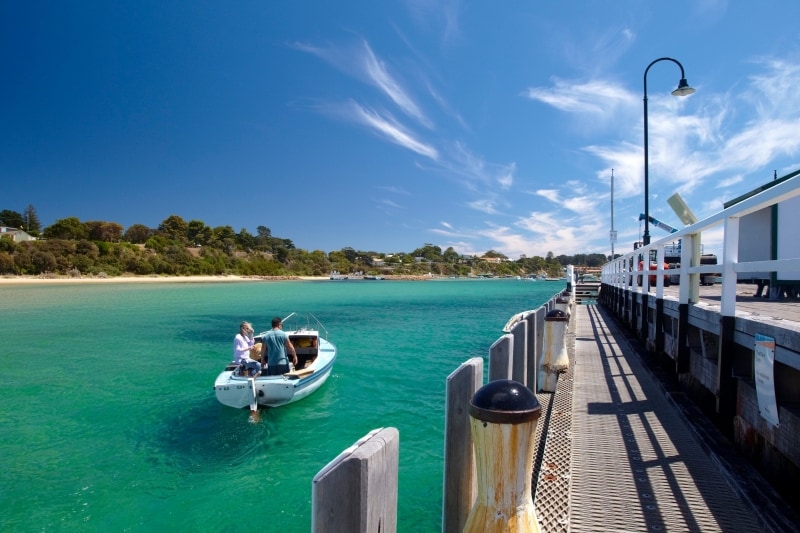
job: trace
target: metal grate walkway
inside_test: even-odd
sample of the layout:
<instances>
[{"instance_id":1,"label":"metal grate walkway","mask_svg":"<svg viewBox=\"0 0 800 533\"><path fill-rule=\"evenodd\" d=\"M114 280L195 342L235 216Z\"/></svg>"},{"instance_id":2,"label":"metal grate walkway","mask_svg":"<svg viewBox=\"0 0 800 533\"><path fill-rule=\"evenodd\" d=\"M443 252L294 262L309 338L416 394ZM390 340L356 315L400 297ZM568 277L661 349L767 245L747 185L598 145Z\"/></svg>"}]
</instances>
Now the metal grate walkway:
<instances>
[{"instance_id":1,"label":"metal grate walkway","mask_svg":"<svg viewBox=\"0 0 800 533\"><path fill-rule=\"evenodd\" d=\"M728 484L724 475L675 407L669 401L611 319L607 321L600 307L574 306L569 332L571 369L560 377L557 392L537 394L544 414L536 431L546 434L535 453L534 476L536 512L543 532L715 532L753 532L765 530L757 515Z\"/></svg>"}]
</instances>

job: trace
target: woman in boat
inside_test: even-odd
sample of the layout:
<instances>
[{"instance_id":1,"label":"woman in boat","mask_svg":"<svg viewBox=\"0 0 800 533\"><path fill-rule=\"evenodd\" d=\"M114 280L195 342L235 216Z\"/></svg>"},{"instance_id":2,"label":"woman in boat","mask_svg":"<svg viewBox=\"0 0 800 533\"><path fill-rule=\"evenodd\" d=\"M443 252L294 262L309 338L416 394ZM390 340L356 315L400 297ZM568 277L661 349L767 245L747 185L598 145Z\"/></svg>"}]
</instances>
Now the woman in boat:
<instances>
[{"instance_id":1,"label":"woman in boat","mask_svg":"<svg viewBox=\"0 0 800 533\"><path fill-rule=\"evenodd\" d=\"M294 365L298 362L295 349L287 333L282 330L282 320L279 316L272 319L272 329L263 336L263 349L261 363L267 365L267 375L279 375L287 373L290 369L287 354L290 354Z\"/></svg>"},{"instance_id":2,"label":"woman in boat","mask_svg":"<svg viewBox=\"0 0 800 533\"><path fill-rule=\"evenodd\" d=\"M249 375L259 376L261 369L261 363L255 360L250 358L251 350L254 345L254 340L253 336L254 332L252 325L246 321L240 323L240 329L234 340L234 362L243 367L243 372Z\"/></svg>"}]
</instances>

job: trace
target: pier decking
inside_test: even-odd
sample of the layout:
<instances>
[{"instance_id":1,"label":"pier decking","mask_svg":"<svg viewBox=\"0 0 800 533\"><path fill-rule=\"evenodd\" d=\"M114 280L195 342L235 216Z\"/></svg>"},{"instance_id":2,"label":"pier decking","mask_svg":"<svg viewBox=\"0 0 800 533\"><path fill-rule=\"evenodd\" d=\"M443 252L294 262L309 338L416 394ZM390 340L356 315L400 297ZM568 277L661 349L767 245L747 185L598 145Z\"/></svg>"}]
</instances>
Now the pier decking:
<instances>
[{"instance_id":1,"label":"pier decking","mask_svg":"<svg viewBox=\"0 0 800 533\"><path fill-rule=\"evenodd\" d=\"M575 306L569 329L570 370L559 378L557 393L537 393L543 414L538 424L533 479L535 507L542 531L552 532L651 531L675 531L778 532L798 530L798 517L734 450L704 421L698 409L677 390L664 385L647 366L637 350L636 339L627 335L601 306L581 305ZM795 311L800 319L800 301L771 302L758 300L743 291L737 310L763 316L787 316ZM713 306L720 290L710 286L703 292L701 305Z\"/></svg>"}]
</instances>

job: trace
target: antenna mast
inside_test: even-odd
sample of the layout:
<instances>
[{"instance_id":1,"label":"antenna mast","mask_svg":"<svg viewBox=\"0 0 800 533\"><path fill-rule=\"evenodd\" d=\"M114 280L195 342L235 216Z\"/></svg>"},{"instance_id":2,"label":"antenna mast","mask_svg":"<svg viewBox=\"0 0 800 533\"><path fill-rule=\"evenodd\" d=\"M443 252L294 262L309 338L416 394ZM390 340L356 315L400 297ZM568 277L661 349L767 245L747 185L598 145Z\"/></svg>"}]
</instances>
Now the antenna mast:
<instances>
[{"instance_id":1,"label":"antenna mast","mask_svg":"<svg viewBox=\"0 0 800 533\"><path fill-rule=\"evenodd\" d=\"M614 244L617 238L617 233L614 229L614 170L612 167L611 178L611 228L610 232L611 252L612 261L615 257L614 250Z\"/></svg>"}]
</instances>

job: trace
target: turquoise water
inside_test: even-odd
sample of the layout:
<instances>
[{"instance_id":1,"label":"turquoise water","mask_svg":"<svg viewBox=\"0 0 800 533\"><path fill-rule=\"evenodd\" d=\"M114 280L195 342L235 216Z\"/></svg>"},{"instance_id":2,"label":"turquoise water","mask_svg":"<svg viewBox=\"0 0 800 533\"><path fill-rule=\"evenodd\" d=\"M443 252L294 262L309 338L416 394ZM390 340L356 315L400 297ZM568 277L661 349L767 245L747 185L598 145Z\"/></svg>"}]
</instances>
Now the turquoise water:
<instances>
[{"instance_id":1,"label":"turquoise water","mask_svg":"<svg viewBox=\"0 0 800 533\"><path fill-rule=\"evenodd\" d=\"M2 343L0 475L0 531L261 531L309 532L313 475L345 449L374 428L398 427L400 438L398 531L435 532L441 528L445 380L466 359L486 356L508 318L519 311L536 308L563 289L563 282L532 282L520 280L353 281L120 284L83 284L0 287L0 336ZM340 353L332 375L320 390L302 402L262 412L257 423L250 420L249 412L221 406L213 396L213 380L231 358L232 341L241 320L250 320L257 331L267 329L271 318L292 312L313 312L327 328Z\"/></svg>"}]
</instances>

